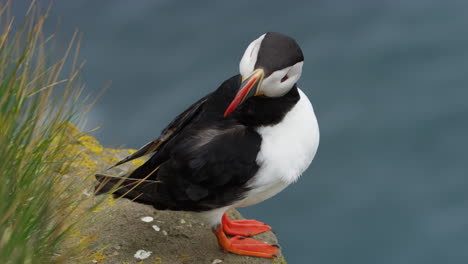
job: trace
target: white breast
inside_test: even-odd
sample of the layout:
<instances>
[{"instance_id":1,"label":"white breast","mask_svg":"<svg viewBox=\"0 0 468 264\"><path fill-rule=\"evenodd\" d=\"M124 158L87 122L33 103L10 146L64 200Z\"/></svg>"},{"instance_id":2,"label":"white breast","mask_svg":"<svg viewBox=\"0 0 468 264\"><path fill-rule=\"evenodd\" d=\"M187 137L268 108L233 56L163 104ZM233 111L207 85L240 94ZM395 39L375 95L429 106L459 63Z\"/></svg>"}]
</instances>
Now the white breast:
<instances>
[{"instance_id":1,"label":"white breast","mask_svg":"<svg viewBox=\"0 0 468 264\"><path fill-rule=\"evenodd\" d=\"M237 207L246 206L258 203L273 196L298 179L311 163L316 153L319 143L319 130L317 121L311 104L306 95L299 88L300 99L294 107L287 113L282 121L276 125L260 127L256 130L262 137L262 142L260 150L257 156L257 162L260 166L259 170L249 183L250 190L245 198L235 205Z\"/></svg>"}]
</instances>

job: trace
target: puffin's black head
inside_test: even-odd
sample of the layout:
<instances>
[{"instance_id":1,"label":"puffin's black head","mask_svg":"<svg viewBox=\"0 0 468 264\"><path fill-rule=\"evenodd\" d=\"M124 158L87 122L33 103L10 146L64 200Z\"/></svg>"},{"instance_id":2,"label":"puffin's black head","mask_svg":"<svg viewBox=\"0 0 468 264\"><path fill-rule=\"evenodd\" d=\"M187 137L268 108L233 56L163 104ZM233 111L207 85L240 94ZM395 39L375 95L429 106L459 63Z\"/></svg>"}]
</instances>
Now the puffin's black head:
<instances>
[{"instance_id":1,"label":"puffin's black head","mask_svg":"<svg viewBox=\"0 0 468 264\"><path fill-rule=\"evenodd\" d=\"M242 83L238 93L224 114L225 117L239 105L251 96L263 95L269 97L280 97L290 91L290 90L300 78L304 59L303 54L301 49L294 39L282 34L274 32L268 32L252 42L246 50L240 62L239 66L242 77Z\"/></svg>"}]
</instances>

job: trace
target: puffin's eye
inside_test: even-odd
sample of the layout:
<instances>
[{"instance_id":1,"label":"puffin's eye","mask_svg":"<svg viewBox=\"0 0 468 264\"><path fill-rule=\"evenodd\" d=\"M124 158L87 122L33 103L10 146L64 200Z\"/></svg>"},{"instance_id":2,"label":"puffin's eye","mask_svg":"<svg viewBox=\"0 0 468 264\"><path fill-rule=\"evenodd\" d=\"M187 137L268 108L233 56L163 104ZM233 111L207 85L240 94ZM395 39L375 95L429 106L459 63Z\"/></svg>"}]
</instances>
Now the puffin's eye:
<instances>
[{"instance_id":1,"label":"puffin's eye","mask_svg":"<svg viewBox=\"0 0 468 264\"><path fill-rule=\"evenodd\" d=\"M283 82L287 80L288 78L288 77L286 74L281 80L281 82Z\"/></svg>"}]
</instances>

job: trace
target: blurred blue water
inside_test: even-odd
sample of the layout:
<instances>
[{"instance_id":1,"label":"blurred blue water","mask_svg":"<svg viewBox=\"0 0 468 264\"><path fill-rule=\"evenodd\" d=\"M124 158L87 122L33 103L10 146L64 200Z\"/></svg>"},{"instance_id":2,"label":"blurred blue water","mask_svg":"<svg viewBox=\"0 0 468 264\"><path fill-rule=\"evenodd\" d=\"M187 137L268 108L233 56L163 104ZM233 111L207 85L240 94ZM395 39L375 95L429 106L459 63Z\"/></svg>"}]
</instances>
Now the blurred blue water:
<instances>
[{"instance_id":1,"label":"blurred blue water","mask_svg":"<svg viewBox=\"0 0 468 264\"><path fill-rule=\"evenodd\" d=\"M400 263L468 263L468 139L468 2L452 0L383 0L257 1L198 1L110 0L102 1L82 0L78 1L57 1L51 17L61 17L61 32L69 32L78 27L84 34L81 56L87 60L84 76L88 91L98 92L109 79L114 82L89 115L89 127L105 124L95 135L107 146L126 146L136 148L155 137L174 116L197 99L214 89L225 79L237 73L239 60L247 44L265 31L283 32L296 38L303 48L306 60L303 75L299 85L313 102L321 129L321 144L315 161L299 182L275 197L259 205L241 210L245 215L259 219L273 226L290 263L340 264L345 263L373 264ZM23 3L17 2L15 12L21 12Z\"/></svg>"}]
</instances>

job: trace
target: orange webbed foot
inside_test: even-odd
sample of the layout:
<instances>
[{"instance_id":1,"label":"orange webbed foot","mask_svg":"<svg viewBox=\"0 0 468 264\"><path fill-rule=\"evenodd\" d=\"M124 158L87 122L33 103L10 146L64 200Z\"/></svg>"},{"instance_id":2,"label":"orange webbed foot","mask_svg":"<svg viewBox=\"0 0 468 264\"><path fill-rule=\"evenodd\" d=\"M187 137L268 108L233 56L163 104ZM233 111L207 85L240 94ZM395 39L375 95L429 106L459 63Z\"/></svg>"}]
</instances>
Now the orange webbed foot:
<instances>
[{"instance_id":1,"label":"orange webbed foot","mask_svg":"<svg viewBox=\"0 0 468 264\"><path fill-rule=\"evenodd\" d=\"M273 245L268 244L264 242L253 239L240 236L236 236L229 239L224 232L222 226L221 226L214 230L217 237L219 245L226 251L237 254L242 255L259 257L268 258L275 258L278 253L278 247Z\"/></svg>"},{"instance_id":2,"label":"orange webbed foot","mask_svg":"<svg viewBox=\"0 0 468 264\"><path fill-rule=\"evenodd\" d=\"M251 236L259 234L271 230L271 227L263 223L256 220L230 220L225 212L222 217L222 227L225 233L229 235L236 236Z\"/></svg>"}]
</instances>

